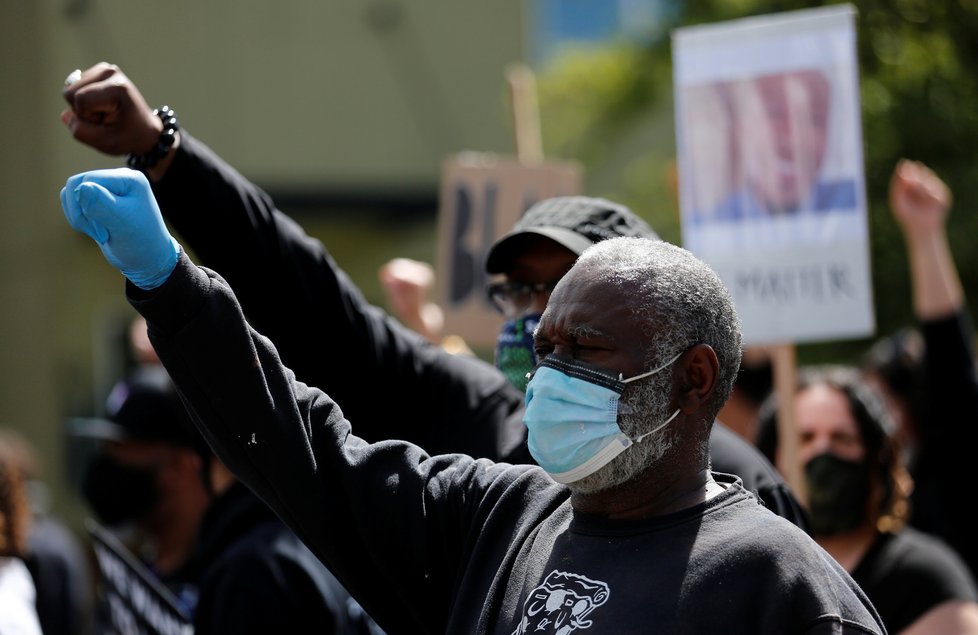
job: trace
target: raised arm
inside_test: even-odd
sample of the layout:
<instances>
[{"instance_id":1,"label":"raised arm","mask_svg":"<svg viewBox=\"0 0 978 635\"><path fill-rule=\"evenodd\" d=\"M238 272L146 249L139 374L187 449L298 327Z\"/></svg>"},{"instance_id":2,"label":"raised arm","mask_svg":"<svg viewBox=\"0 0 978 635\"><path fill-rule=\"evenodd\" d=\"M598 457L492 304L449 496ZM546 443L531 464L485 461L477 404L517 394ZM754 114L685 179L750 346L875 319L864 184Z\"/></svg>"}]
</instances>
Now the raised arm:
<instances>
[{"instance_id":1,"label":"raised arm","mask_svg":"<svg viewBox=\"0 0 978 635\"><path fill-rule=\"evenodd\" d=\"M973 343L973 327L967 309L963 290L948 242L946 224L952 200L950 189L932 170L918 162L903 160L898 163L891 178L890 201L892 212L904 235L910 267L914 310L924 342L924 354L921 369L921 393L914 414L919 442L913 475L915 480L912 522L923 529L940 535L964 557L974 575L978 575L978 546L973 539L967 507L959 503L968 494L965 470L978 439L978 378L976 372Z\"/></svg>"},{"instance_id":2,"label":"raised arm","mask_svg":"<svg viewBox=\"0 0 978 635\"><path fill-rule=\"evenodd\" d=\"M367 439L401 438L413 441L433 453L456 451L497 459L528 460L521 421L522 398L489 363L453 355L431 344L369 303L318 241L306 235L299 225L276 208L271 198L184 130L169 154L147 173L164 216L181 240L201 263L219 272L233 288L251 324L274 341L285 364L304 382L326 388L351 419L363 422L356 432ZM117 67L102 63L82 73L81 79L64 90L70 107L61 117L78 140L111 155L145 152L147 141L159 136L160 124L134 85ZM385 399L377 399L376 386L385 386Z\"/></svg>"},{"instance_id":3,"label":"raised arm","mask_svg":"<svg viewBox=\"0 0 978 635\"><path fill-rule=\"evenodd\" d=\"M467 553L490 521L485 510L531 466L510 467L459 455L429 457L421 448L401 441L370 445L354 435L339 406L323 392L299 382L282 364L273 344L249 326L230 287L217 273L195 266L165 230L145 179L137 172L121 169L96 171L71 178L62 193L62 203L71 226L95 239L107 260L126 275L129 301L147 320L151 340L196 423L216 454L244 482L255 491L326 564L382 626L396 624L410 632L444 632L457 580ZM384 399L384 387L376 386L376 398ZM510 537L502 532L499 539L506 545Z\"/></svg>"},{"instance_id":4,"label":"raised arm","mask_svg":"<svg viewBox=\"0 0 978 635\"><path fill-rule=\"evenodd\" d=\"M925 338L924 380L930 400L928 411L919 414L933 420L939 419L932 408L943 408L948 401L958 404L945 413L957 418L966 413L961 408L972 410L978 407L974 399L978 390L971 336L972 329L966 306L964 293L948 242L946 224L952 200L950 189L932 170L918 162L903 160L897 164L891 179L890 192L891 210L902 231L906 244L910 268L914 312Z\"/></svg>"},{"instance_id":5,"label":"raised arm","mask_svg":"<svg viewBox=\"0 0 978 635\"><path fill-rule=\"evenodd\" d=\"M946 223L952 200L951 192L944 182L928 167L916 161L901 160L897 165L891 178L889 197L892 213L900 227L906 244L911 274L914 312L919 320L925 321L948 317L961 309L964 304L964 294L947 240Z\"/></svg>"}]
</instances>

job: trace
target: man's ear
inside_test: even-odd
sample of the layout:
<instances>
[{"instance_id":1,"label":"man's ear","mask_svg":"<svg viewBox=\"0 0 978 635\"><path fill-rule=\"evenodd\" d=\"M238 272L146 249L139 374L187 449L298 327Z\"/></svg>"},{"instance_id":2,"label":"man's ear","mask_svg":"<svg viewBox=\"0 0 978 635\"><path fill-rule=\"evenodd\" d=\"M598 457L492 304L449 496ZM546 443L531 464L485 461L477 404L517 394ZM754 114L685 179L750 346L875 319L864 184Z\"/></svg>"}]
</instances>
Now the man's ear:
<instances>
[{"instance_id":1,"label":"man's ear","mask_svg":"<svg viewBox=\"0 0 978 635\"><path fill-rule=\"evenodd\" d=\"M697 344L685 352L678 361L679 385L677 398L679 408L686 414L691 414L699 410L712 399L719 373L719 362L716 354L712 347L706 344Z\"/></svg>"}]
</instances>

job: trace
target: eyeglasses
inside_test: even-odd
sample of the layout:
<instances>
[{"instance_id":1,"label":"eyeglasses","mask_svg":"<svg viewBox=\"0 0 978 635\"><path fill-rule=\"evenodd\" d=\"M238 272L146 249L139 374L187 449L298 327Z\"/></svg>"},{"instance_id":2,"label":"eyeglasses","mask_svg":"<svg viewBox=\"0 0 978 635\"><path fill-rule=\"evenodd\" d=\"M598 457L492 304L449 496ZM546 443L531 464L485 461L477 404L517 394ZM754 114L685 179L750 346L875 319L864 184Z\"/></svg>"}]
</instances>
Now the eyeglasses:
<instances>
[{"instance_id":1,"label":"eyeglasses","mask_svg":"<svg viewBox=\"0 0 978 635\"><path fill-rule=\"evenodd\" d=\"M554 288L559 280L549 282L541 283L528 283L512 281L500 282L489 284L487 288L488 298L495 308L507 318L512 319L527 314L539 298L545 304Z\"/></svg>"}]
</instances>

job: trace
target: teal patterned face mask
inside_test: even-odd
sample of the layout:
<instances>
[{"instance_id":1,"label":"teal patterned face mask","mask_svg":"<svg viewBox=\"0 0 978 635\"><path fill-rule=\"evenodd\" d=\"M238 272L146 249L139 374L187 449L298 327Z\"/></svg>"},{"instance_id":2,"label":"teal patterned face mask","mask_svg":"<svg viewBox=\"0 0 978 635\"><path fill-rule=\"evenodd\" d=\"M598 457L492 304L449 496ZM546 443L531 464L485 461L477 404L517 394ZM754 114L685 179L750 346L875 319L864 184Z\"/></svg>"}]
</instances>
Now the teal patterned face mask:
<instances>
[{"instance_id":1,"label":"teal patterned face mask","mask_svg":"<svg viewBox=\"0 0 978 635\"><path fill-rule=\"evenodd\" d=\"M524 423L527 427L529 449L536 462L559 483L572 483L595 473L633 444L642 441L671 422L680 412L678 408L663 422L633 440L622 431L618 423L618 401L627 383L653 375L670 366L680 357L681 353L663 365L650 371L625 379L577 362L550 357L545 358L530 379L527 390Z\"/></svg>"},{"instance_id":2,"label":"teal patterned face mask","mask_svg":"<svg viewBox=\"0 0 978 635\"><path fill-rule=\"evenodd\" d=\"M534 349L533 334L541 318L541 314L533 314L507 321L503 326L497 341L495 349L495 364L511 383L522 392L526 392L528 375L536 367L537 359Z\"/></svg>"}]
</instances>

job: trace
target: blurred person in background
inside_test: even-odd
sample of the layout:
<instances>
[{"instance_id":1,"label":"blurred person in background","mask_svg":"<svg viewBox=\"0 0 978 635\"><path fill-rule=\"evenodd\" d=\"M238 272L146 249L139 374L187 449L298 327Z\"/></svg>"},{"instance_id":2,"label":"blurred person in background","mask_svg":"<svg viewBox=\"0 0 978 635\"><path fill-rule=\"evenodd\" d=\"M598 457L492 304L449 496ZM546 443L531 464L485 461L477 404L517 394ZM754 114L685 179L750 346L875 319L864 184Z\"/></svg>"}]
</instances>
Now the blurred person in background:
<instances>
[{"instance_id":1,"label":"blurred person in background","mask_svg":"<svg viewBox=\"0 0 978 635\"><path fill-rule=\"evenodd\" d=\"M20 478L25 484L31 515L27 537L26 563L34 581L37 592L36 604L43 635L90 635L94 628L94 595L91 590L95 579L88 553L83 543L64 521L50 510L50 493L48 484L43 480L41 463L35 448L23 435L11 428L0 428L0 447L11 466L18 470Z\"/></svg>"},{"instance_id":2,"label":"blurred person in background","mask_svg":"<svg viewBox=\"0 0 978 635\"><path fill-rule=\"evenodd\" d=\"M98 244L106 260L126 277L127 299L148 320L150 338L210 444L326 560L379 620L399 632L514 633L592 629L594 633L642 632L651 625L664 632L885 634L877 612L850 576L801 529L763 508L737 477L710 471L709 433L729 392L740 361L740 325L729 294L714 271L687 251L656 239L617 236L589 246L556 286L533 338L541 359L527 387L526 424L531 431L530 446L540 465L502 464L457 453L432 457L414 444L393 440L370 444L355 436L339 405L284 367L271 339L254 332L227 282L214 271L195 265L166 228L145 175L125 168L84 173L69 178L60 195L67 221ZM589 440L580 440L581 412L587 412ZM347 544L362 545L367 559ZM711 602L720 586L724 601Z\"/></svg>"},{"instance_id":3,"label":"blurred person in background","mask_svg":"<svg viewBox=\"0 0 978 635\"><path fill-rule=\"evenodd\" d=\"M74 438L99 439L99 448L89 458L82 477L81 494L96 519L115 534L176 596L183 610L190 616L196 603L196 586L180 572L194 551L201 520L210 503L210 495L202 478L204 467L195 433L162 365L140 367L113 387L107 399L104 419L75 419L71 432Z\"/></svg>"},{"instance_id":4,"label":"blurred person in background","mask_svg":"<svg viewBox=\"0 0 978 635\"><path fill-rule=\"evenodd\" d=\"M913 482L911 525L942 538L964 558L974 577L978 578L978 543L975 539L970 506L961 503L970 497L965 468L973 459L978 438L978 375L975 367L973 326L948 240L946 225L952 202L951 190L930 168L916 161L900 160L892 173L889 196L890 208L905 241L911 278L913 311L917 324L878 341L865 356L863 367L869 379L882 391L889 409L897 424L897 432Z\"/></svg>"},{"instance_id":5,"label":"blurred person in background","mask_svg":"<svg viewBox=\"0 0 978 635\"><path fill-rule=\"evenodd\" d=\"M288 632L342 635L380 635L380 631L324 566L248 488L241 484L212 453L190 421L164 367L148 363L117 384L108 398L106 421L92 420L90 429L76 429L76 433L105 438L104 451L93 458L83 482L84 496L101 522L126 536L125 527L134 527L139 533L124 540L174 594L187 615L191 615L195 634Z\"/></svg>"},{"instance_id":6,"label":"blurred person in background","mask_svg":"<svg viewBox=\"0 0 978 635\"><path fill-rule=\"evenodd\" d=\"M160 361L148 338L146 322L142 316L136 315L130 323L128 333L128 342L130 355L137 368L146 365L159 365Z\"/></svg>"},{"instance_id":7,"label":"blurred person in background","mask_svg":"<svg viewBox=\"0 0 978 635\"><path fill-rule=\"evenodd\" d=\"M802 368L794 403L798 461L804 466L810 523L814 538L848 571L872 601L891 635L954 633L958 635L978 634L978 590L968 569L957 553L939 538L905 525L910 512L909 495L914 483L903 462L895 425L880 397L855 367L832 366ZM778 426L776 396L772 396L762 407L757 446L777 465Z\"/></svg>"},{"instance_id":8,"label":"blurred person in background","mask_svg":"<svg viewBox=\"0 0 978 635\"><path fill-rule=\"evenodd\" d=\"M744 349L742 363L730 397L718 415L719 420L751 444L756 443L758 417L761 405L774 389L773 367L769 352L762 346L749 346Z\"/></svg>"},{"instance_id":9,"label":"blurred person in background","mask_svg":"<svg viewBox=\"0 0 978 635\"><path fill-rule=\"evenodd\" d=\"M10 455L17 449L0 442L0 632L4 635L43 635L36 607L36 590L34 581L25 562L28 550L28 534L30 530L31 512L21 468L18 461Z\"/></svg>"},{"instance_id":10,"label":"blurred person in background","mask_svg":"<svg viewBox=\"0 0 978 635\"><path fill-rule=\"evenodd\" d=\"M591 197L563 197L538 203L489 251L486 271L505 274L505 281L489 290L492 300L508 315L496 348L497 368L474 357L449 354L366 302L360 292L319 243L275 207L271 198L184 130L173 131L173 142L162 143L168 130L129 79L116 66L101 64L86 70L63 93L69 105L61 119L78 140L108 154L135 153L129 163L144 168L166 220L207 267L218 270L232 286L251 323L274 342L285 364L306 384L326 387L351 421L359 422L355 434L369 441L401 439L416 443L432 454L457 452L509 462L532 463L523 423L525 375L535 367L531 333L552 289L586 247L610 237L629 236L658 237L648 224L622 205ZM737 474L773 511L804 527L804 515L783 479L756 449L721 424L712 427L711 450L715 469ZM386 386L385 399L376 399L374 385ZM140 158L160 155L151 167Z\"/></svg>"}]
</instances>

